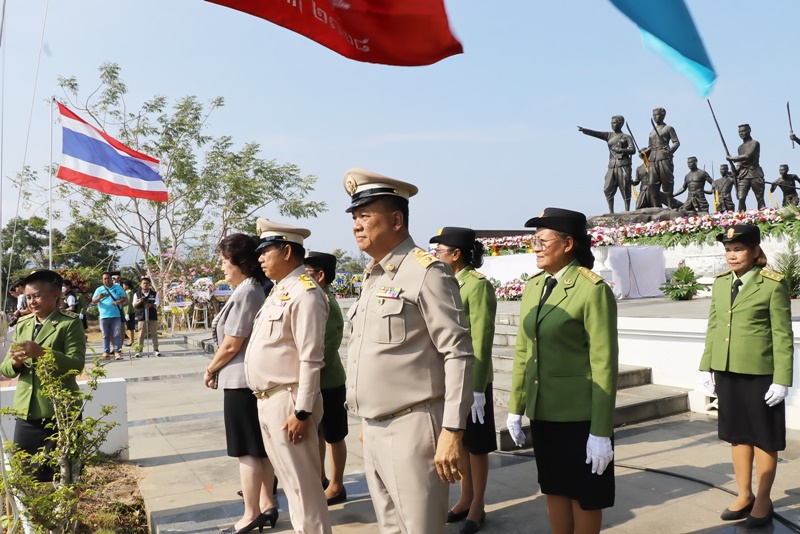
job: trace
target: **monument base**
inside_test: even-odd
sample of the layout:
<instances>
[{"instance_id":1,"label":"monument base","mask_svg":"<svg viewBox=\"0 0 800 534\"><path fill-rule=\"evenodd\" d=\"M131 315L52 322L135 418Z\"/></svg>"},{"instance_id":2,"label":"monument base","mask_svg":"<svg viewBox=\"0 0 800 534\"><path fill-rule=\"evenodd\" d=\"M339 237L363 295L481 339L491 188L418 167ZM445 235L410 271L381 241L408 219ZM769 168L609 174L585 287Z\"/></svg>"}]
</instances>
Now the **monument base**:
<instances>
[{"instance_id":1,"label":"monument base","mask_svg":"<svg viewBox=\"0 0 800 534\"><path fill-rule=\"evenodd\" d=\"M683 217L687 215L685 211L680 209L652 208L643 208L643 209L617 213L611 213L587 218L589 227L600 226L611 227L631 224L664 221L668 221L679 217Z\"/></svg>"}]
</instances>

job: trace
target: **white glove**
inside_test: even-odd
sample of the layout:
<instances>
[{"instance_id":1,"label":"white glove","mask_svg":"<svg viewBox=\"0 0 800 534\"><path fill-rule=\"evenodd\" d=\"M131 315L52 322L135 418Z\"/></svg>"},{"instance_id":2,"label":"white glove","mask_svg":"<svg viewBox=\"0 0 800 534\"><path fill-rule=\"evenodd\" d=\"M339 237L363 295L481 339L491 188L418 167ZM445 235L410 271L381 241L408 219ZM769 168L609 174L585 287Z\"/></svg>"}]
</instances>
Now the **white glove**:
<instances>
[{"instance_id":1,"label":"white glove","mask_svg":"<svg viewBox=\"0 0 800 534\"><path fill-rule=\"evenodd\" d=\"M715 382L714 381L713 374L709 371L700 371L702 384L705 388L712 396L716 396Z\"/></svg>"},{"instance_id":2,"label":"white glove","mask_svg":"<svg viewBox=\"0 0 800 534\"><path fill-rule=\"evenodd\" d=\"M522 419L522 415L513 414L509 413L507 419L507 429L508 429L512 439L518 447L523 447L525 440L525 435L521 427Z\"/></svg>"},{"instance_id":3,"label":"white glove","mask_svg":"<svg viewBox=\"0 0 800 534\"><path fill-rule=\"evenodd\" d=\"M611 444L611 439L608 437L598 437L590 434L587 441L586 450L587 455L586 464L592 464L592 474L602 475L605 470L613 458L614 454Z\"/></svg>"},{"instance_id":4,"label":"white glove","mask_svg":"<svg viewBox=\"0 0 800 534\"><path fill-rule=\"evenodd\" d=\"M125 314L125 321L129 321L130 319L129 314Z\"/></svg>"},{"instance_id":5,"label":"white glove","mask_svg":"<svg viewBox=\"0 0 800 534\"><path fill-rule=\"evenodd\" d=\"M81 313L80 312L79 317L82 321L84 317L84 315L85 314Z\"/></svg>"},{"instance_id":6,"label":"white glove","mask_svg":"<svg viewBox=\"0 0 800 534\"><path fill-rule=\"evenodd\" d=\"M773 407L780 403L787 397L788 393L788 386L773 383L769 388L764 398L766 402L769 407Z\"/></svg>"},{"instance_id":7,"label":"white glove","mask_svg":"<svg viewBox=\"0 0 800 534\"><path fill-rule=\"evenodd\" d=\"M475 423L479 422L480 424L484 424L485 408L486 402L485 393L479 392L474 392L474 401L471 407L472 422Z\"/></svg>"}]
</instances>

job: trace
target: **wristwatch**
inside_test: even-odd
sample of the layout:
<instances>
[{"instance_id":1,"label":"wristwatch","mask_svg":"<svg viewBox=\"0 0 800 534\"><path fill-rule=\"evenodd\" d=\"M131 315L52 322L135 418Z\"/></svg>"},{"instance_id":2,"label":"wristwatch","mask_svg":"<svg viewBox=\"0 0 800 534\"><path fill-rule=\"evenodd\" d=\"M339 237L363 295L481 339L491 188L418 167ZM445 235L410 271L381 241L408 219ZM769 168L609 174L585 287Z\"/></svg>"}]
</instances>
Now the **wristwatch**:
<instances>
[{"instance_id":1,"label":"wristwatch","mask_svg":"<svg viewBox=\"0 0 800 534\"><path fill-rule=\"evenodd\" d=\"M447 430L454 433L463 431L463 429L457 428L448 427L444 427L445 429L446 430Z\"/></svg>"},{"instance_id":2,"label":"wristwatch","mask_svg":"<svg viewBox=\"0 0 800 534\"><path fill-rule=\"evenodd\" d=\"M303 410L295 410L295 414L296 418L300 421L304 421L310 417L311 413Z\"/></svg>"}]
</instances>

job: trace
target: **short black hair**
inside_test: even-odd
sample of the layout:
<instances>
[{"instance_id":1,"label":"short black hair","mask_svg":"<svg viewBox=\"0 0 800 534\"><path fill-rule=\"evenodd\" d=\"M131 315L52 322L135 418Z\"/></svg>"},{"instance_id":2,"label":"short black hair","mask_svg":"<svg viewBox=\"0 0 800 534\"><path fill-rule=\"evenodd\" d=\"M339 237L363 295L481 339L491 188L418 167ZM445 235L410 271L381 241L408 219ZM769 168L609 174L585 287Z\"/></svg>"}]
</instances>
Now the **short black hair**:
<instances>
[{"instance_id":1,"label":"short black hair","mask_svg":"<svg viewBox=\"0 0 800 534\"><path fill-rule=\"evenodd\" d=\"M151 282L151 279L147 276L143 276L140 278L140 282L145 281Z\"/></svg>"},{"instance_id":2,"label":"short black hair","mask_svg":"<svg viewBox=\"0 0 800 534\"><path fill-rule=\"evenodd\" d=\"M24 288L25 285L22 279L17 279L19 280L14 281L11 287L12 289L16 289L22 287Z\"/></svg>"},{"instance_id":3,"label":"short black hair","mask_svg":"<svg viewBox=\"0 0 800 534\"><path fill-rule=\"evenodd\" d=\"M378 200L384 201L384 206L390 211L400 211L403 217L403 225L407 231L409 228L409 201L399 196L391 195L385 195L378 198Z\"/></svg>"},{"instance_id":4,"label":"short black hair","mask_svg":"<svg viewBox=\"0 0 800 534\"><path fill-rule=\"evenodd\" d=\"M259 284L263 284L266 279L258 260L260 254L255 250L259 243L259 238L240 233L234 233L223 238L219 243L216 250L224 257L239 268L244 275L255 278Z\"/></svg>"}]
</instances>

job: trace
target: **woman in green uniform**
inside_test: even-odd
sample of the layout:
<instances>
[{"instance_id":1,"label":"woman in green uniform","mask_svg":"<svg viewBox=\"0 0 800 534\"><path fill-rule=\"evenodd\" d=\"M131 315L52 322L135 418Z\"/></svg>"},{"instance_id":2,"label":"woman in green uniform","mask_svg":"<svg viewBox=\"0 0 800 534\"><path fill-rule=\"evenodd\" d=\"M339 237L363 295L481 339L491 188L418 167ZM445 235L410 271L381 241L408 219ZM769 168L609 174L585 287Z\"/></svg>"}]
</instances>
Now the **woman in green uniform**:
<instances>
[{"instance_id":1,"label":"woman in green uniform","mask_svg":"<svg viewBox=\"0 0 800 534\"><path fill-rule=\"evenodd\" d=\"M492 350L496 309L497 304L494 289L486 277L475 269L483 264L483 245L477 241L474 230L456 227L445 227L429 242L437 244L434 254L451 267L456 276L473 345L475 358L473 369L473 390L474 400L463 438L464 445L469 452L469 460L463 467L461 482L461 497L448 514L447 523L466 520L459 531L463 534L469 534L479 531L485 519L484 500L488 477L488 453L496 450L496 434L494 416L492 384L493 377Z\"/></svg>"},{"instance_id":2,"label":"woman in green uniform","mask_svg":"<svg viewBox=\"0 0 800 534\"><path fill-rule=\"evenodd\" d=\"M600 276L591 271L594 261L586 228L586 217L582 213L556 208L547 208L540 217L529 219L524 226L537 228L532 244L540 272L528 281L524 290L520 310L520 325L516 341L507 426L516 444L521 447L526 440L520 424L524 413L531 419L531 429L540 487L546 497L549 518L554 534L599 533L602 519L602 509L613 506L615 494L613 461L613 422L618 370L617 306L611 289Z\"/></svg>"},{"instance_id":3,"label":"woman in green uniform","mask_svg":"<svg viewBox=\"0 0 800 534\"><path fill-rule=\"evenodd\" d=\"M72 371L81 372L85 366L86 342L84 330L76 314L58 309L63 280L58 273L48 270L36 270L23 280L28 306L32 313L21 318L16 325L11 346L6 357L0 365L0 373L7 378L19 377L13 401L16 418L13 441L18 447L32 455L43 447L49 451L55 446L52 436L56 433L55 409L52 401L43 393L41 380L37 370L37 359L49 349L55 358L59 373L66 375L64 379L65 386L73 390L79 389L74 374L67 374ZM54 473L50 466L36 466L35 475L38 481L53 481Z\"/></svg>"},{"instance_id":4,"label":"woman in green uniform","mask_svg":"<svg viewBox=\"0 0 800 534\"><path fill-rule=\"evenodd\" d=\"M760 233L758 227L751 225L733 225L716 239L724 244L726 258L731 270L718 275L713 285L706 343L700 366L705 387L719 398L718 436L731 444L733 465L739 490L737 500L720 515L723 520L745 520L748 527L763 526L771 521L773 509L770 493L777 469L777 452L786 448L785 399L792 384L793 362L793 339L789 291L782 275L765 269L767 259L760 246ZM752 468L755 460L758 488L754 496L752 488Z\"/></svg>"}]
</instances>

